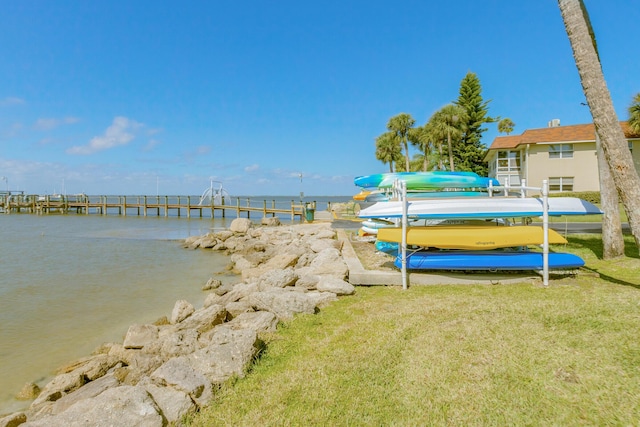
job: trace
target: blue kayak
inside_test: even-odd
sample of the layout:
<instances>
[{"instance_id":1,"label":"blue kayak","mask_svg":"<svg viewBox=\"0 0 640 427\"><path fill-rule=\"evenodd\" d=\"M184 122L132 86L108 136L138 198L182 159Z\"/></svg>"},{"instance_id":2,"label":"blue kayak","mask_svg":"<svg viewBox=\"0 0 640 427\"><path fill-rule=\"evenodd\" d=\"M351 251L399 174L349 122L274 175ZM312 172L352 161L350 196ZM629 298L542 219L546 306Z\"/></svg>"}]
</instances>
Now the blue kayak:
<instances>
[{"instance_id":1,"label":"blue kayak","mask_svg":"<svg viewBox=\"0 0 640 427\"><path fill-rule=\"evenodd\" d=\"M491 251L418 251L407 255L407 269L444 270L483 270L487 271L502 270L543 270L543 256L542 252L520 251L509 251L493 250ZM553 253L548 254L548 265L550 269L574 269L584 266L584 260L577 255L566 253ZM401 259L399 255L394 262L395 267L401 268Z\"/></svg>"}]
</instances>

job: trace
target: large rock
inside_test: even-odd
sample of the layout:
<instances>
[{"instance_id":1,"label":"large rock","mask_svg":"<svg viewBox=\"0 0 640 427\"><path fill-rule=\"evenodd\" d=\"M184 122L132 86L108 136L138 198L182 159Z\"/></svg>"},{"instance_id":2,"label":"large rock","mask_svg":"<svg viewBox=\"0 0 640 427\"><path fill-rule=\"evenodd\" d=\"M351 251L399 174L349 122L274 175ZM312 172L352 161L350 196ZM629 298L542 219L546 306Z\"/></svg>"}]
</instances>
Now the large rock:
<instances>
[{"instance_id":1,"label":"large rock","mask_svg":"<svg viewBox=\"0 0 640 427\"><path fill-rule=\"evenodd\" d=\"M221 384L234 375L243 377L246 368L263 345L257 337L256 331L249 329L234 330L222 324L214 330L208 346L199 350L188 356L185 356L191 366L198 372L203 374L214 384Z\"/></svg>"},{"instance_id":2,"label":"large rock","mask_svg":"<svg viewBox=\"0 0 640 427\"><path fill-rule=\"evenodd\" d=\"M197 370L191 365L190 360L187 356L181 356L179 357L170 359L153 372L150 377L153 382L159 386L168 386L183 392L189 395L191 399L201 407L207 404L213 398L213 393L210 380L205 377L203 373Z\"/></svg>"},{"instance_id":3,"label":"large rock","mask_svg":"<svg viewBox=\"0 0 640 427\"><path fill-rule=\"evenodd\" d=\"M337 295L352 295L355 291L355 287L349 283L343 280L336 277L330 276L322 276L318 282L316 286L316 290L323 292L329 292L333 293Z\"/></svg>"},{"instance_id":4,"label":"large rock","mask_svg":"<svg viewBox=\"0 0 640 427\"><path fill-rule=\"evenodd\" d=\"M71 393L64 396L55 402L52 408L52 414L60 414L79 401L95 397L102 393L108 389L116 387L121 384L114 374L110 374L88 383Z\"/></svg>"},{"instance_id":5,"label":"large rock","mask_svg":"<svg viewBox=\"0 0 640 427\"><path fill-rule=\"evenodd\" d=\"M293 319L295 314L300 313L315 314L316 303L303 292L278 288L273 288L268 290L251 294L247 297L247 301L258 311L262 310L272 312L282 321Z\"/></svg>"},{"instance_id":6,"label":"large rock","mask_svg":"<svg viewBox=\"0 0 640 427\"><path fill-rule=\"evenodd\" d=\"M86 380L84 375L74 372L58 375L44 386L40 394L31 404L31 408L34 409L48 402L54 402L61 398L65 395L79 388L85 384Z\"/></svg>"},{"instance_id":7,"label":"large rock","mask_svg":"<svg viewBox=\"0 0 640 427\"><path fill-rule=\"evenodd\" d=\"M88 381L92 381L106 374L108 370L117 364L120 361L116 358L107 354L100 354L84 358L65 366L57 371L56 374L62 374L72 372L85 377Z\"/></svg>"},{"instance_id":8,"label":"large rock","mask_svg":"<svg viewBox=\"0 0 640 427\"><path fill-rule=\"evenodd\" d=\"M172 311L170 322L174 324L182 321L192 314L195 310L194 306L186 300L177 300Z\"/></svg>"},{"instance_id":9,"label":"large rock","mask_svg":"<svg viewBox=\"0 0 640 427\"><path fill-rule=\"evenodd\" d=\"M248 232L252 225L251 221L249 219L245 218L237 218L232 221L230 225L229 230L235 233L237 233L244 234Z\"/></svg>"},{"instance_id":10,"label":"large rock","mask_svg":"<svg viewBox=\"0 0 640 427\"><path fill-rule=\"evenodd\" d=\"M160 409L146 390L141 387L121 386L107 390L95 397L83 400L76 403L60 414L45 417L22 424L26 427L128 427L132 426L159 427L166 425L166 421L160 413Z\"/></svg>"},{"instance_id":11,"label":"large rock","mask_svg":"<svg viewBox=\"0 0 640 427\"><path fill-rule=\"evenodd\" d=\"M259 333L264 331L269 332L275 332L278 324L278 320L275 314L267 311L259 311L255 312L249 312L240 314L232 320L226 323L225 325L233 329L250 329Z\"/></svg>"},{"instance_id":12,"label":"large rock","mask_svg":"<svg viewBox=\"0 0 640 427\"><path fill-rule=\"evenodd\" d=\"M178 425L184 416L196 411L197 407L191 398L185 393L179 390L174 389L170 387L161 387L151 383L148 383L143 385L153 398L156 403L159 407L166 420L172 425Z\"/></svg>"},{"instance_id":13,"label":"large rock","mask_svg":"<svg viewBox=\"0 0 640 427\"><path fill-rule=\"evenodd\" d=\"M272 226L270 227L282 225L278 217L263 217L261 220L261 225L268 226Z\"/></svg>"},{"instance_id":14,"label":"large rock","mask_svg":"<svg viewBox=\"0 0 640 427\"><path fill-rule=\"evenodd\" d=\"M289 267L283 270L279 269L269 270L260 276L257 280L258 284L258 288L260 291L275 287L282 288L295 285L296 281L298 277L292 267Z\"/></svg>"},{"instance_id":15,"label":"large rock","mask_svg":"<svg viewBox=\"0 0 640 427\"><path fill-rule=\"evenodd\" d=\"M348 268L346 263L337 249L333 248L328 248L321 251L310 263L308 267L299 268L298 275L312 274L319 275L330 275L342 279L346 278L348 273Z\"/></svg>"},{"instance_id":16,"label":"large rock","mask_svg":"<svg viewBox=\"0 0 640 427\"><path fill-rule=\"evenodd\" d=\"M214 305L226 306L229 303L238 301L257 291L258 291L258 285L254 283L241 283L235 285L231 291L221 296L220 295L212 294L208 295L204 302L204 306L207 307Z\"/></svg>"},{"instance_id":17,"label":"large rock","mask_svg":"<svg viewBox=\"0 0 640 427\"><path fill-rule=\"evenodd\" d=\"M281 270L295 266L300 255L288 253L279 253L274 256L264 263L254 268L249 268L242 271L242 279L246 281L255 278L259 277L272 270Z\"/></svg>"},{"instance_id":18,"label":"large rock","mask_svg":"<svg viewBox=\"0 0 640 427\"><path fill-rule=\"evenodd\" d=\"M130 326L125 337L123 345L125 349L140 349L158 339L158 328L156 325L148 324L135 324Z\"/></svg>"},{"instance_id":19,"label":"large rock","mask_svg":"<svg viewBox=\"0 0 640 427\"><path fill-rule=\"evenodd\" d=\"M226 317L226 311L223 306L214 303L213 305L196 310L193 314L181 322L176 325L180 329L194 329L199 333L205 332L211 329L216 325L222 323Z\"/></svg>"}]
</instances>

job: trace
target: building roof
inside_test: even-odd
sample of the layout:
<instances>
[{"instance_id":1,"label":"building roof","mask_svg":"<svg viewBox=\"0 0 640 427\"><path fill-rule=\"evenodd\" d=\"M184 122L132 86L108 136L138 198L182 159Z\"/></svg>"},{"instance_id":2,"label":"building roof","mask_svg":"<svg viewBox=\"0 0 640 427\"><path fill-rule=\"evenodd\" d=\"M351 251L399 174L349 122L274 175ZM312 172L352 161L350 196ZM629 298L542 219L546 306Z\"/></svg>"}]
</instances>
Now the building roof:
<instances>
[{"instance_id":1,"label":"building roof","mask_svg":"<svg viewBox=\"0 0 640 427\"><path fill-rule=\"evenodd\" d=\"M595 141L595 127L593 123L576 125L560 126L525 130L521 135L513 136L500 136L495 138L488 150L507 149L515 148L524 144L531 144L557 142L584 142ZM620 122L626 138L636 138L640 137L631 132L627 122Z\"/></svg>"}]
</instances>

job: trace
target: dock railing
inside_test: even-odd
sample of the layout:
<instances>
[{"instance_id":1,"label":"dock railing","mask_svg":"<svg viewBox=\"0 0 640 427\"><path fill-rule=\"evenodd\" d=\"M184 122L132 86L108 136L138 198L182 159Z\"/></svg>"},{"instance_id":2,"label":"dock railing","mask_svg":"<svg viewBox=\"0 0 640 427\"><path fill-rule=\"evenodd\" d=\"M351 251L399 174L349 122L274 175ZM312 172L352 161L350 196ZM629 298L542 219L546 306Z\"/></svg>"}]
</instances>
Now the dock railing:
<instances>
[{"instance_id":1,"label":"dock railing","mask_svg":"<svg viewBox=\"0 0 640 427\"><path fill-rule=\"evenodd\" d=\"M84 194L72 195L45 195L5 194L0 196L0 211L5 213L60 214L74 213L79 214L119 215L124 216L130 215L145 216L151 215L168 217L172 216L191 218L195 211L195 216L215 218L217 216L224 218L229 210L234 212L236 217L241 217L245 215L248 219L253 214L259 214L263 217L280 215L289 216L293 221L297 217L303 221L305 217L305 206L292 200L288 202L272 200L258 200L247 197L225 197L218 204L212 199L210 204L199 204L201 196L161 195L152 196L146 195L107 195L89 196Z\"/></svg>"}]
</instances>

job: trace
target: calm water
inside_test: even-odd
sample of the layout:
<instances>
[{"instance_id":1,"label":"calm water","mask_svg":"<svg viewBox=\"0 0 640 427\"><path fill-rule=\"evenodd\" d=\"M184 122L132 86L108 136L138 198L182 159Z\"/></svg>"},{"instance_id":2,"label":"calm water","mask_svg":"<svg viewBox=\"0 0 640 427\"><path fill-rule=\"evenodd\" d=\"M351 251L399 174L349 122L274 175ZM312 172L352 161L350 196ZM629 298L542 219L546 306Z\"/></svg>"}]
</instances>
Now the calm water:
<instances>
[{"instance_id":1,"label":"calm water","mask_svg":"<svg viewBox=\"0 0 640 427\"><path fill-rule=\"evenodd\" d=\"M0 214L0 414L20 409L26 405L12 398L27 381L44 385L56 368L77 358L87 356L102 342L121 341L131 323L152 322L163 315L169 317L176 299L186 299L199 308L205 298L200 288L215 273L222 271L227 262L226 257L212 252L187 250L181 247L178 239L204 234L212 228L228 226L224 220L174 218L61 215ZM223 281L236 279L222 276Z\"/></svg>"},{"instance_id":2,"label":"calm water","mask_svg":"<svg viewBox=\"0 0 640 427\"><path fill-rule=\"evenodd\" d=\"M205 251L195 251L182 248L179 240L229 226L234 214L229 211L226 219L195 218L159 217L80 215L60 215L0 214L0 414L22 409L29 404L12 399L26 382L35 382L41 386L50 379L55 369L78 358L87 356L103 342L122 341L129 325L154 321L163 315L169 317L176 300L185 298L197 307L202 305L205 295L200 288L211 276L224 270L228 260L223 255ZM304 201L317 201L317 210L325 210L328 202L348 202L352 197L309 197ZM276 200L277 206L289 206L293 197L253 196L256 202ZM235 277L217 276L224 281L237 281ZM285 216L280 219L286 223L291 219ZM259 221L258 215L251 220Z\"/></svg>"}]
</instances>

